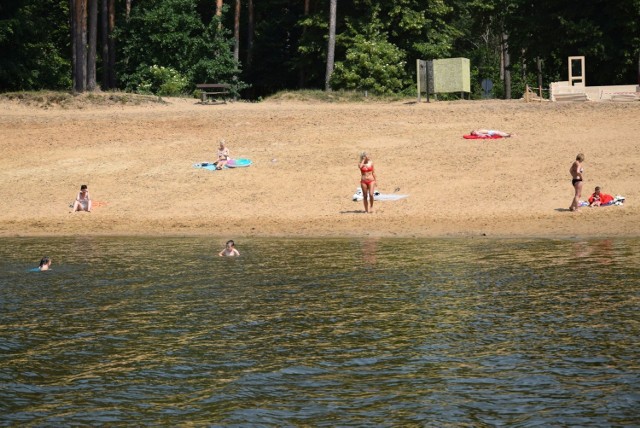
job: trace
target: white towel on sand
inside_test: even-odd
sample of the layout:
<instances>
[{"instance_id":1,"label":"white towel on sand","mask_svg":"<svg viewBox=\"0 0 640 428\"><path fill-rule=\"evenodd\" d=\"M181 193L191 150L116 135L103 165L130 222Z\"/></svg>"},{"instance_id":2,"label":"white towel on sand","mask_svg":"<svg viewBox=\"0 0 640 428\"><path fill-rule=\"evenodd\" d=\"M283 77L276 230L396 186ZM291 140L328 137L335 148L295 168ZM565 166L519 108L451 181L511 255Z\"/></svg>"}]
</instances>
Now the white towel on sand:
<instances>
[{"instance_id":1,"label":"white towel on sand","mask_svg":"<svg viewBox=\"0 0 640 428\"><path fill-rule=\"evenodd\" d=\"M374 201L393 201L403 199L409 196L406 194L396 194L398 193L386 194L381 193L378 191L374 191ZM353 201L362 201L363 199L362 189L358 187L352 198Z\"/></svg>"}]
</instances>

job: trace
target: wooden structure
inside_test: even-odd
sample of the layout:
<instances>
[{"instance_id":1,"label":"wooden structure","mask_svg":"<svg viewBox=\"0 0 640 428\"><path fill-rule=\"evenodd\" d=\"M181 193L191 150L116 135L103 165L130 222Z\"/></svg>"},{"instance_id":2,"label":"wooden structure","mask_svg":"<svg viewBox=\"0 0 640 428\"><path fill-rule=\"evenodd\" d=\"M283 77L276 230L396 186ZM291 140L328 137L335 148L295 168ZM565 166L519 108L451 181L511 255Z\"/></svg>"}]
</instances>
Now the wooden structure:
<instances>
[{"instance_id":1,"label":"wooden structure","mask_svg":"<svg viewBox=\"0 0 640 428\"><path fill-rule=\"evenodd\" d=\"M203 104L208 102L210 97L214 99L221 97L224 103L226 103L226 99L231 93L231 85L227 84L215 83L217 84L197 84L195 88L201 91L201 100Z\"/></svg>"},{"instance_id":2,"label":"wooden structure","mask_svg":"<svg viewBox=\"0 0 640 428\"><path fill-rule=\"evenodd\" d=\"M545 99L543 95L543 91L547 91L547 89L530 87L528 84L525 88L524 98L525 102L531 102L535 101L539 102L546 101L550 100Z\"/></svg>"}]
</instances>

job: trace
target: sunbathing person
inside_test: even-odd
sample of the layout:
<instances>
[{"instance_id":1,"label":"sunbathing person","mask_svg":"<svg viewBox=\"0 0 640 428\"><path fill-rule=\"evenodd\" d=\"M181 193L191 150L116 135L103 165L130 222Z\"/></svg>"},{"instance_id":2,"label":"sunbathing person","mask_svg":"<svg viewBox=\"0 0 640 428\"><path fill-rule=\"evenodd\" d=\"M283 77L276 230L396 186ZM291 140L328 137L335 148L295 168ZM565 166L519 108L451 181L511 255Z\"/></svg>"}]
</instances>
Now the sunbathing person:
<instances>
[{"instance_id":1,"label":"sunbathing person","mask_svg":"<svg viewBox=\"0 0 640 428\"><path fill-rule=\"evenodd\" d=\"M588 199L590 207L595 206L602 206L611 203L614 199L613 195L606 194L601 192L601 188L597 185L593 194Z\"/></svg>"},{"instance_id":2,"label":"sunbathing person","mask_svg":"<svg viewBox=\"0 0 640 428\"><path fill-rule=\"evenodd\" d=\"M230 155L229 150L225 145L225 141L221 140L219 144L219 147L217 155L218 155L218 160L213 163L217 166L216 167L217 170L221 170L227 163L230 158Z\"/></svg>"},{"instance_id":3,"label":"sunbathing person","mask_svg":"<svg viewBox=\"0 0 640 428\"><path fill-rule=\"evenodd\" d=\"M512 136L515 134L513 134L498 130L482 129L475 129L470 132L470 135L473 135L481 137L489 137L498 136L507 138Z\"/></svg>"},{"instance_id":4,"label":"sunbathing person","mask_svg":"<svg viewBox=\"0 0 640 428\"><path fill-rule=\"evenodd\" d=\"M80 191L77 196L76 200L75 200L73 205L72 212L80 211L84 211L91 212L92 204L87 185L81 185Z\"/></svg>"}]
</instances>

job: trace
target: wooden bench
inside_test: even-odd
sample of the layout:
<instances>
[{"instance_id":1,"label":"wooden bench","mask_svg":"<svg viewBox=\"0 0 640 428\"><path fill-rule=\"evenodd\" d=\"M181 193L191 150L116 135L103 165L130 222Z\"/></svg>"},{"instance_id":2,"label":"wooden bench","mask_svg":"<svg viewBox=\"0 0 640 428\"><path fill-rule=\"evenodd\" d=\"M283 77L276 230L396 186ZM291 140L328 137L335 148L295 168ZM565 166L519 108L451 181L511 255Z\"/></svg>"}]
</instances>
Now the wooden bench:
<instances>
[{"instance_id":1,"label":"wooden bench","mask_svg":"<svg viewBox=\"0 0 640 428\"><path fill-rule=\"evenodd\" d=\"M217 98L218 96L222 96L224 102L226 103L226 97L231 94L231 85L227 84L197 84L195 88L201 91L201 97L202 103L208 102L208 97Z\"/></svg>"}]
</instances>

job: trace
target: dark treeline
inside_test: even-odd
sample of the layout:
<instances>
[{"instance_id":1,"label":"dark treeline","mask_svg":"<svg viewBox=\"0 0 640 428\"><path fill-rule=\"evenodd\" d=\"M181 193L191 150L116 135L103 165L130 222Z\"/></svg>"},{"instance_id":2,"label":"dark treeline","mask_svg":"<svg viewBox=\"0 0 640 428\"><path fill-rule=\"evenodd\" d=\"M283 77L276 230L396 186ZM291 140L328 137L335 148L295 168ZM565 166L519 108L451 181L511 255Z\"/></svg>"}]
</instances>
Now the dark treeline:
<instances>
[{"instance_id":1,"label":"dark treeline","mask_svg":"<svg viewBox=\"0 0 640 428\"><path fill-rule=\"evenodd\" d=\"M279 0L3 0L0 4L0 90L72 89L81 92L102 88L168 95L192 93L196 83L232 83L244 97L255 98L286 89L331 89L364 90L377 94L415 92L416 59L463 57L471 59L473 97L479 97L482 78L493 79L495 97L520 97L526 84L548 86L549 82L567 79L567 56L585 55L587 85L638 83L640 76L640 0Z\"/></svg>"}]
</instances>

